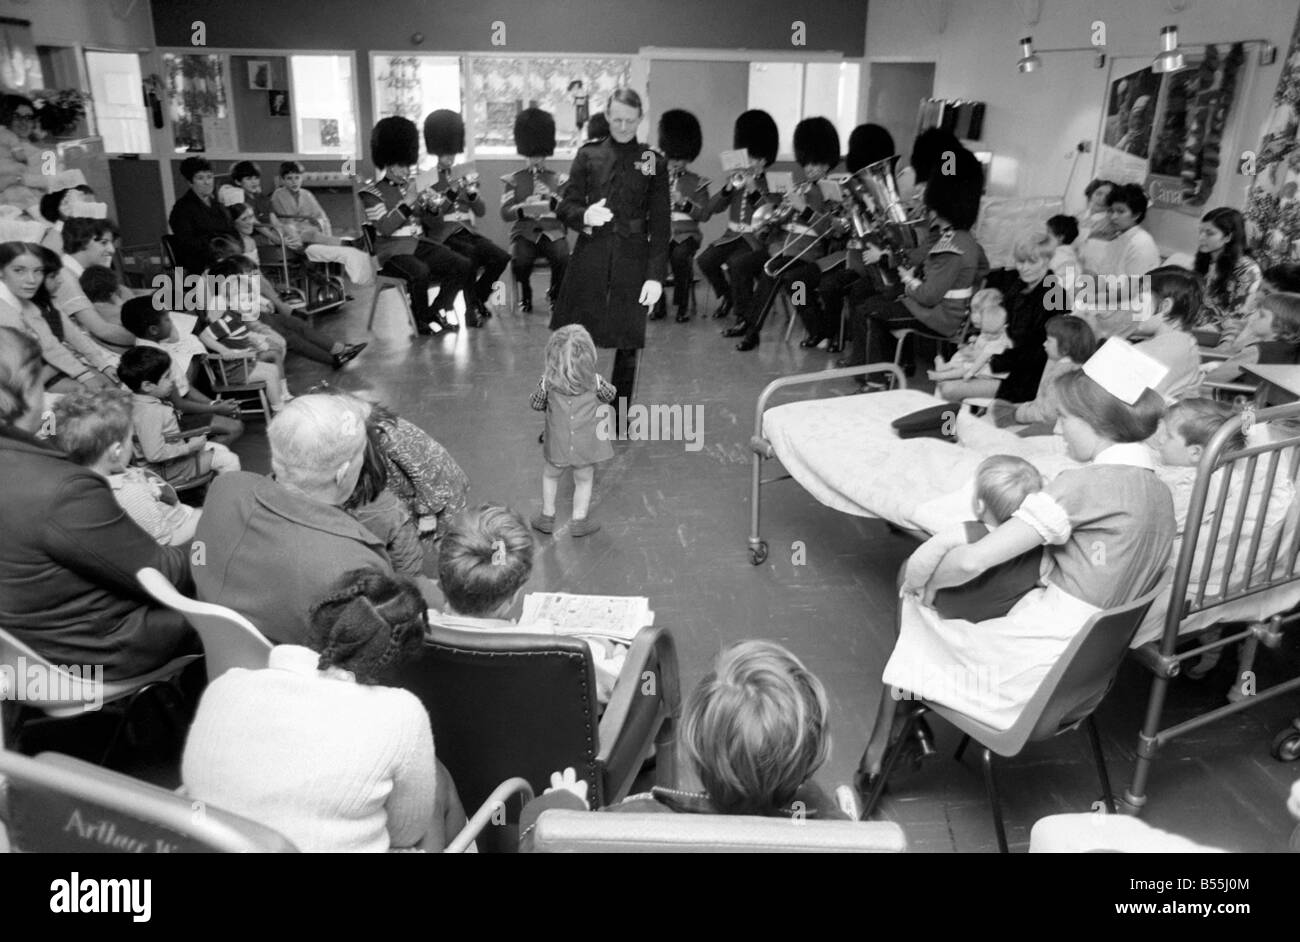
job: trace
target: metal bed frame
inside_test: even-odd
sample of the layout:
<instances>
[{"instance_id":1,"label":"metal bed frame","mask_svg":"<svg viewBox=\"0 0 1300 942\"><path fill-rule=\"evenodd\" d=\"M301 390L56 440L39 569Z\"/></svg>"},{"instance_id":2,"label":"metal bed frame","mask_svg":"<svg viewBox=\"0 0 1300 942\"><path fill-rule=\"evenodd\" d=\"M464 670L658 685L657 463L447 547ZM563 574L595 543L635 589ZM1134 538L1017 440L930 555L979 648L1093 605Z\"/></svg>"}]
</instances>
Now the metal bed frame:
<instances>
[{"instance_id":1,"label":"metal bed frame","mask_svg":"<svg viewBox=\"0 0 1300 942\"><path fill-rule=\"evenodd\" d=\"M1134 777L1124 796L1125 810L1137 814L1146 803L1150 769L1160 746L1216 721L1300 688L1300 676L1256 691L1186 721L1161 729L1161 718L1170 681L1180 674L1182 663L1213 650L1241 643L1238 683L1243 684L1252 671L1259 643L1276 648L1282 641L1282 627L1300 619L1300 611L1278 612L1224 633L1218 640L1202 643L1177 654L1180 626L1185 618L1300 581L1300 527L1294 506L1288 513L1288 526L1283 526L1267 546L1262 545L1273 486L1280 470L1295 480L1300 469L1300 402L1236 415L1219 429L1204 449L1188 509L1183 541L1175 567L1162 638L1135 649L1131 654L1155 674L1138 743ZM1225 530L1229 538L1222 576L1216 586L1207 584L1216 554L1208 551L1202 561L1198 589L1191 598L1187 591L1205 512L1212 473L1221 470L1223 481L1214 508L1215 517L1205 541L1216 548ZM1228 439L1252 421L1269 422L1286 433L1274 441L1237 450L1228 448ZM1297 758L1300 724L1279 732L1272 748L1275 758ZM1266 474L1253 532L1243 533L1244 522L1257 472ZM1233 478L1243 481L1235 507L1226 507ZM1254 579L1256 563L1267 559L1265 579ZM1244 544L1244 562L1239 556Z\"/></svg>"},{"instance_id":2,"label":"metal bed frame","mask_svg":"<svg viewBox=\"0 0 1300 942\"><path fill-rule=\"evenodd\" d=\"M761 488L765 485L792 478L788 473L768 479L762 479L762 461L776 457L772 444L763 436L763 417L773 395L784 388L877 373L891 373L894 389L907 389L906 378L901 368L895 363L881 362L872 364L785 376L772 381L761 392L756 404L754 433L749 442L749 447L753 453L751 485L751 526L748 544L751 564L757 566L762 564L768 557L768 544L760 536Z\"/></svg>"}]
</instances>

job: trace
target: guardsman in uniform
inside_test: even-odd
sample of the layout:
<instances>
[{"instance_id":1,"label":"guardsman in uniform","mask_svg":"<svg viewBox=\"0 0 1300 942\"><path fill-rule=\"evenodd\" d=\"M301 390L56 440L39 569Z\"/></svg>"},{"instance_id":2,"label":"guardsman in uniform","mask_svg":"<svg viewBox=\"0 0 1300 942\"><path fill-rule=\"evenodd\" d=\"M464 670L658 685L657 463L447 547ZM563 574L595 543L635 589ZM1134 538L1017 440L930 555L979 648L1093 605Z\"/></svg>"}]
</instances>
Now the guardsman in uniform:
<instances>
[{"instance_id":1,"label":"guardsman in uniform","mask_svg":"<svg viewBox=\"0 0 1300 942\"><path fill-rule=\"evenodd\" d=\"M762 306L755 310L737 312L748 327L736 349L747 352L757 346L765 317L779 290L789 290L791 301L808 331L800 346L807 348L818 345L822 339L816 292L822 274L818 261L826 255L832 239L847 232L848 227L840 216L841 204L827 199L819 182L840 163L840 140L835 126L826 117L812 117L796 124L793 141L796 159L804 174L804 180L788 198L793 214L782 228L783 237L771 245L771 258L761 275L755 302Z\"/></svg>"},{"instance_id":2,"label":"guardsman in uniform","mask_svg":"<svg viewBox=\"0 0 1300 942\"><path fill-rule=\"evenodd\" d=\"M775 161L779 148L779 132L775 122L766 111L750 110L738 116L733 129L733 149L745 149L751 158L748 170L734 173L709 203L710 215L726 210L728 214L728 230L698 255L697 264L721 302L713 316L720 319L733 311L742 312L748 310L753 294L753 284L768 256L765 246L752 222L755 211L763 204L779 204L781 197L768 191L765 169ZM722 274L724 264L728 275Z\"/></svg>"},{"instance_id":3,"label":"guardsman in uniform","mask_svg":"<svg viewBox=\"0 0 1300 942\"><path fill-rule=\"evenodd\" d=\"M674 280L673 300L677 323L689 321L689 306L695 255L702 241L700 224L710 219L709 181L689 169L688 165L698 157L702 148L702 131L698 119L690 111L671 109L661 116L658 128L659 147L668 161L672 226L670 265ZM661 319L666 316L666 303L662 298L651 319Z\"/></svg>"},{"instance_id":4,"label":"guardsman in uniform","mask_svg":"<svg viewBox=\"0 0 1300 942\"><path fill-rule=\"evenodd\" d=\"M439 244L424 238L418 213L421 201L412 171L419 159L419 131L409 119L393 116L379 120L372 130L370 146L376 177L360 186L359 197L368 225L374 228L374 252L381 272L403 278L409 285L413 312L420 334L432 334L434 324L441 329L457 329L445 319L470 272L469 261ZM435 280L441 287L431 311L427 291Z\"/></svg>"},{"instance_id":5,"label":"guardsman in uniform","mask_svg":"<svg viewBox=\"0 0 1300 942\"><path fill-rule=\"evenodd\" d=\"M985 253L971 232L977 220L984 186L983 168L973 154L963 147L955 152L954 174L935 173L928 177L923 200L939 236L924 255L923 270L903 265L897 271L898 285L891 291L870 296L860 310L854 310L854 361L865 363L886 360L885 339L892 330L918 326L932 333L957 338L966 322L971 298L990 268ZM864 261L874 265L885 253L870 246L864 254Z\"/></svg>"},{"instance_id":6,"label":"guardsman in uniform","mask_svg":"<svg viewBox=\"0 0 1300 942\"><path fill-rule=\"evenodd\" d=\"M486 208L478 189L477 174L454 180L449 176L456 156L464 151L465 129L462 117L455 112L441 108L427 116L424 125L424 137L428 153L437 156L438 179L432 188L442 199L428 201L422 220L429 237L467 259L471 267L471 278L477 276L472 288L466 286L467 324L480 327L483 319L491 316L487 303L510 258L509 254L474 229L474 218L485 216Z\"/></svg>"},{"instance_id":7,"label":"guardsman in uniform","mask_svg":"<svg viewBox=\"0 0 1300 942\"><path fill-rule=\"evenodd\" d=\"M517 114L514 129L517 152L529 160L526 167L502 177L504 189L501 201L501 219L511 223L512 270L519 286L521 310L532 312L532 294L530 280L536 258L540 255L549 261L551 274L547 298L553 305L570 255L565 228L554 212L566 177L545 166L545 159L554 153L556 137L555 119L551 114L538 108L528 108Z\"/></svg>"}]
</instances>

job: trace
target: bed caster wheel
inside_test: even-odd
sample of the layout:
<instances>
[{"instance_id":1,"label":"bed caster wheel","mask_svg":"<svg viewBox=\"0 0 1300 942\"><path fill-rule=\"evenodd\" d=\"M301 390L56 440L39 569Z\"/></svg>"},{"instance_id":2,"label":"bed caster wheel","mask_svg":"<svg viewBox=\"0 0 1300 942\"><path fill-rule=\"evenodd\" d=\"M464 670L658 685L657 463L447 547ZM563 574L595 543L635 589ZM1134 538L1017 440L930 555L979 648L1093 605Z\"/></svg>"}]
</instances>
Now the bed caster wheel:
<instances>
[{"instance_id":1,"label":"bed caster wheel","mask_svg":"<svg viewBox=\"0 0 1300 942\"><path fill-rule=\"evenodd\" d=\"M1271 749L1272 756L1279 761L1290 762L1300 759L1300 726L1294 725L1291 727L1283 730L1274 738Z\"/></svg>"},{"instance_id":2,"label":"bed caster wheel","mask_svg":"<svg viewBox=\"0 0 1300 942\"><path fill-rule=\"evenodd\" d=\"M755 566L761 565L768 558L768 545L765 541L761 541L755 546L751 546L750 550L751 564Z\"/></svg>"}]
</instances>

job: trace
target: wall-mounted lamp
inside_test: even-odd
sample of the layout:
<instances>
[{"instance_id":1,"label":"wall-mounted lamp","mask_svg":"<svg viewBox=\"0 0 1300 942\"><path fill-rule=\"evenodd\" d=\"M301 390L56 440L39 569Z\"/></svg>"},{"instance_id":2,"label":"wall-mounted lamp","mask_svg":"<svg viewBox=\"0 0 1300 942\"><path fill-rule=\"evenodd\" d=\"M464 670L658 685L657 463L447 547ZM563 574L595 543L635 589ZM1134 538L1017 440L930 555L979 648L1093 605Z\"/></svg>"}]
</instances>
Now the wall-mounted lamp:
<instances>
[{"instance_id":1,"label":"wall-mounted lamp","mask_svg":"<svg viewBox=\"0 0 1300 942\"><path fill-rule=\"evenodd\" d=\"M1017 64L1018 71L1025 74L1036 71L1042 66L1042 60L1033 48L1032 37L1025 37L1020 40L1021 56ZM1095 54L1095 68L1104 68L1106 61L1106 54L1095 46L1058 48L1038 50L1043 53L1088 52Z\"/></svg>"},{"instance_id":2,"label":"wall-mounted lamp","mask_svg":"<svg viewBox=\"0 0 1300 942\"><path fill-rule=\"evenodd\" d=\"M1160 36L1160 51L1154 59L1151 67L1154 73L1165 73L1178 71L1185 67L1185 56L1178 39L1178 29L1175 24L1162 28ZM1271 41L1264 39L1243 39L1245 40L1215 41L1212 45L1258 44L1260 47L1258 61L1259 66L1271 66L1276 60L1277 48ZM1190 44L1196 46L1211 44Z\"/></svg>"}]
</instances>

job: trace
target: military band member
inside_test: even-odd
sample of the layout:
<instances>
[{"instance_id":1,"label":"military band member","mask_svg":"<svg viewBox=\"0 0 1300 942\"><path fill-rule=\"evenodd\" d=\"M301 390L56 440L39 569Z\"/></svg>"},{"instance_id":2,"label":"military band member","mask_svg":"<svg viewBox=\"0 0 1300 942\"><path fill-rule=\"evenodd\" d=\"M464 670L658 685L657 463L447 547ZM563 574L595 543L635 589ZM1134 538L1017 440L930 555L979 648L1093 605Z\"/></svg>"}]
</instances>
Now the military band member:
<instances>
[{"instance_id":1,"label":"military band member","mask_svg":"<svg viewBox=\"0 0 1300 942\"><path fill-rule=\"evenodd\" d=\"M537 108L522 110L516 117L514 130L517 152L529 161L526 167L502 177L504 188L501 200L501 219L511 223L512 270L519 286L520 306L525 313L532 310L531 276L537 255L547 258L551 273L548 299L553 305L570 255L565 227L554 212L566 177L545 166L545 159L553 155L556 141L556 125L552 114Z\"/></svg>"},{"instance_id":2,"label":"military band member","mask_svg":"<svg viewBox=\"0 0 1300 942\"><path fill-rule=\"evenodd\" d=\"M376 177L362 185L359 195L365 217L374 230L374 250L381 273L403 278L409 285L413 312L420 334L433 334L433 327L456 330L444 317L450 311L470 272L469 262L460 255L424 237L418 212L421 201L413 173L419 157L419 131L409 119L393 116L379 120L372 130L370 146ZM441 287L431 311L428 299L429 288L435 280Z\"/></svg>"},{"instance_id":3,"label":"military band member","mask_svg":"<svg viewBox=\"0 0 1300 942\"><path fill-rule=\"evenodd\" d=\"M474 286L466 285L467 324L479 327L484 319L492 315L486 304L510 259L510 255L474 229L474 218L485 216L486 208L478 189L478 178L452 179L450 172L457 156L465 150L465 127L462 117L455 112L441 108L427 116L424 125L424 138L428 154L436 156L438 177L432 188L442 199L428 203L422 217L429 238L468 259Z\"/></svg>"},{"instance_id":4,"label":"military band member","mask_svg":"<svg viewBox=\"0 0 1300 942\"><path fill-rule=\"evenodd\" d=\"M736 120L733 131L733 148L746 150L750 158L749 169L733 174L709 203L710 214L728 211L728 231L698 255L697 264L721 302L713 317L721 318L732 312L748 310L753 296L753 284L768 256L765 245L753 223L754 212L764 203L776 205L782 197L769 191L765 171L775 161L779 148L779 133L775 122L767 112L755 109L742 113Z\"/></svg>"},{"instance_id":5,"label":"military band member","mask_svg":"<svg viewBox=\"0 0 1300 942\"><path fill-rule=\"evenodd\" d=\"M672 226L670 265L674 280L673 299L677 323L689 321L689 304L694 273L694 259L702 241L700 224L710 219L709 180L690 170L688 165L699 157L702 147L702 131L698 119L690 111L671 109L661 116L658 129L659 145L668 162ZM666 303L662 298L651 318L660 319L666 316Z\"/></svg>"},{"instance_id":6,"label":"military band member","mask_svg":"<svg viewBox=\"0 0 1300 942\"><path fill-rule=\"evenodd\" d=\"M847 226L839 214L840 202L828 199L819 183L840 161L840 140L835 126L826 117L812 117L796 124L793 143L796 159L805 176L795 193L788 196L794 215L783 225L781 237L770 245L771 260L761 274L753 304L758 308L737 312L746 327L743 338L737 345L737 350L748 351L757 347L763 322L777 291L786 290L807 331L802 347L813 347L821 342L817 289L822 274L818 261L827 254L831 239L847 233Z\"/></svg>"}]
</instances>

